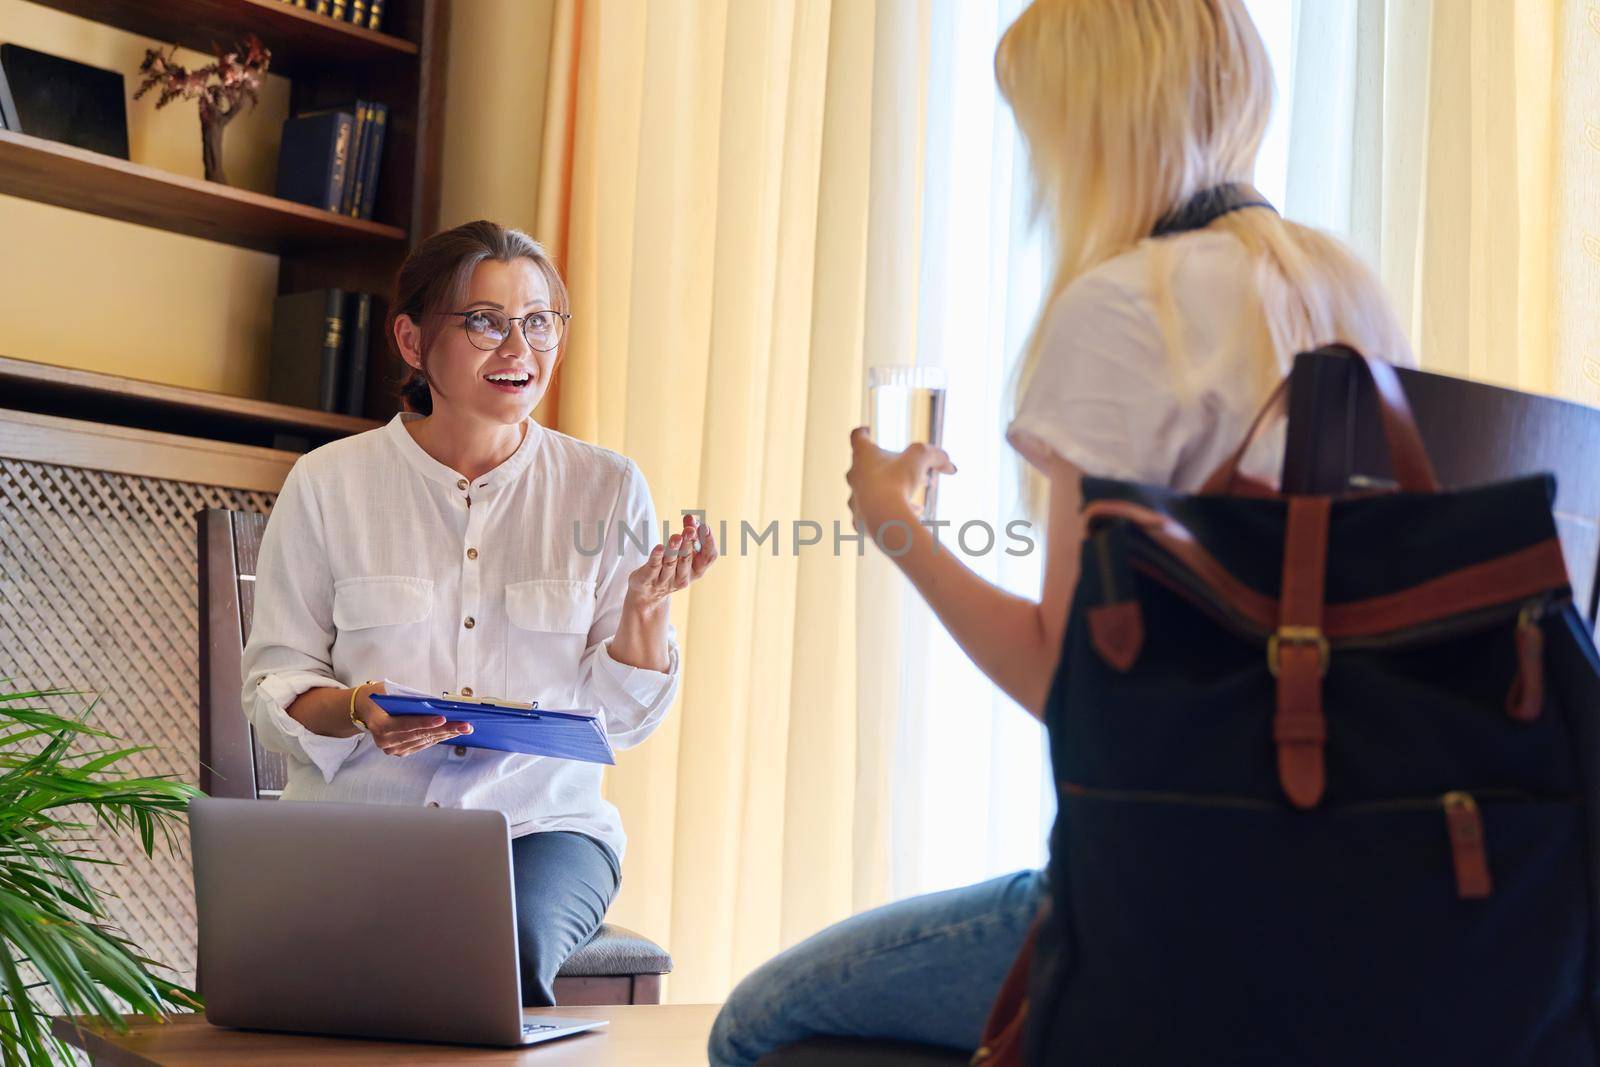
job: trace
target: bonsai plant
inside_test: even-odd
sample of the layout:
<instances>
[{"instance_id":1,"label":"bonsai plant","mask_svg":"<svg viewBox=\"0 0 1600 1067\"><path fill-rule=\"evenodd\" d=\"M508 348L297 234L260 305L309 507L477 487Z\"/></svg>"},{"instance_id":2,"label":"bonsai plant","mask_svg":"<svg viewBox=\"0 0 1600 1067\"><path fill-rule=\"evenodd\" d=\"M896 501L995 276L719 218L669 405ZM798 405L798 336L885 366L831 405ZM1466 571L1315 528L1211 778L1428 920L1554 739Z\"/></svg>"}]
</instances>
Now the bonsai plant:
<instances>
[{"instance_id":1,"label":"bonsai plant","mask_svg":"<svg viewBox=\"0 0 1600 1067\"><path fill-rule=\"evenodd\" d=\"M116 765L151 746L117 747L114 737L84 722L93 702L78 715L59 715L43 702L77 694L66 690L0 691L0 1054L5 1064L71 1061L65 1045L49 1031L53 1012L92 1016L114 1030L125 1030L124 1010L155 1017L174 1009L192 1010L201 1006L195 993L151 972L157 965L112 926L102 896L87 876L89 865L115 862L89 853L93 831L135 834L146 855L153 853L158 832L167 845L194 788L170 777L136 777L115 773Z\"/></svg>"},{"instance_id":2,"label":"bonsai plant","mask_svg":"<svg viewBox=\"0 0 1600 1067\"><path fill-rule=\"evenodd\" d=\"M176 45L168 51L148 50L140 69L141 83L134 95L135 101L157 86L162 90L155 106L158 110L175 99L193 99L199 102L205 179L226 184L222 158L223 133L228 123L248 105L253 106L259 101L259 87L270 65L271 53L254 34L249 34L231 51L216 47L217 60L192 72L174 61Z\"/></svg>"}]
</instances>

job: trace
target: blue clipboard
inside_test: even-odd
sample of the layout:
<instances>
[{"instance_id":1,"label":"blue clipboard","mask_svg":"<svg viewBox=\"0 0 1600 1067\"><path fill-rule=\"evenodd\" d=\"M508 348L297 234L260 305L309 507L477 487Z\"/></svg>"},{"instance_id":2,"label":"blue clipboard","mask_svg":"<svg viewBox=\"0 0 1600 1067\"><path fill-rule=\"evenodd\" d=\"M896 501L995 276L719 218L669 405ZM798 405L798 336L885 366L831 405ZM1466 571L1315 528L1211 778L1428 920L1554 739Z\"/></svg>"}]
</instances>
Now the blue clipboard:
<instances>
[{"instance_id":1,"label":"blue clipboard","mask_svg":"<svg viewBox=\"0 0 1600 1067\"><path fill-rule=\"evenodd\" d=\"M498 706L491 702L453 700L443 697L371 694L372 701L390 715L444 716L448 721L469 723L473 730L444 744L566 759L614 766L615 756L604 729L596 715L576 712Z\"/></svg>"}]
</instances>

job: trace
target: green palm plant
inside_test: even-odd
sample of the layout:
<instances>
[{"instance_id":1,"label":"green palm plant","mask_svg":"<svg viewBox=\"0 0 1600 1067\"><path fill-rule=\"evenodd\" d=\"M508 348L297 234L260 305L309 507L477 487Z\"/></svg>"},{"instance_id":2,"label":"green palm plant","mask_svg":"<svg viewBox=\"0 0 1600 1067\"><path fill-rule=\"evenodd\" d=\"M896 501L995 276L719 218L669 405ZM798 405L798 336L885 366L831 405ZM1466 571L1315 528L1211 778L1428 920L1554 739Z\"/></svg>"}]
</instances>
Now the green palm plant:
<instances>
[{"instance_id":1,"label":"green palm plant","mask_svg":"<svg viewBox=\"0 0 1600 1067\"><path fill-rule=\"evenodd\" d=\"M70 690L0 691L0 1052L6 1065L68 1060L67 1046L49 1031L53 1011L96 1018L112 1029L125 1030L123 1011L158 1017L173 1009L192 1010L200 1005L194 992L151 972L157 965L112 926L103 897L86 876L88 865L116 863L92 853L95 831L136 834L145 854L153 854L158 833L171 848L173 831L195 789L171 777L137 777L117 773L117 765L152 746L118 747L113 736L86 724L93 701L79 714L64 717L40 702L82 695Z\"/></svg>"}]
</instances>

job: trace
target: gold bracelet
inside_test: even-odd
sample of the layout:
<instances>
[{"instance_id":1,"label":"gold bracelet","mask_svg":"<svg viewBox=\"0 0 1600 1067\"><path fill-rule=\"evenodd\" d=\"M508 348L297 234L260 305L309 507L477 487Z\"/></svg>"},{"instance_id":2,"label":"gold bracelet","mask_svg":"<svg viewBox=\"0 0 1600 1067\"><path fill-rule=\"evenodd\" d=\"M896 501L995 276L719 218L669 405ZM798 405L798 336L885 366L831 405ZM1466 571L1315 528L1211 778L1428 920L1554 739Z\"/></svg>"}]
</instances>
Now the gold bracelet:
<instances>
[{"instance_id":1,"label":"gold bracelet","mask_svg":"<svg viewBox=\"0 0 1600 1067\"><path fill-rule=\"evenodd\" d=\"M355 715L355 704L361 690L369 685L378 684L377 680L369 680L353 689L349 704L348 713L351 722L360 732L370 732L370 728Z\"/></svg>"}]
</instances>

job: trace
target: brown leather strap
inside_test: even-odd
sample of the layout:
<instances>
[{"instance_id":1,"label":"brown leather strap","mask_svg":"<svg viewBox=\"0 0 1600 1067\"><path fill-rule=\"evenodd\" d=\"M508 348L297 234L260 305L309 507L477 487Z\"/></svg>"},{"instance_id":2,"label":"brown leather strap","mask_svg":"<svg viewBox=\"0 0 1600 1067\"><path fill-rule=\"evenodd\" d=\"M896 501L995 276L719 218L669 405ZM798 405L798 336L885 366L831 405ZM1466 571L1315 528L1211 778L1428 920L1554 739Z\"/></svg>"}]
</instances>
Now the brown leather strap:
<instances>
[{"instance_id":1,"label":"brown leather strap","mask_svg":"<svg viewBox=\"0 0 1600 1067\"><path fill-rule=\"evenodd\" d=\"M1438 492L1440 486L1398 376L1391 364L1360 352L1348 345L1338 344L1326 348L1346 352L1372 381L1378 402L1382 427L1396 479L1401 489L1412 492ZM1238 471L1243 458L1262 431L1286 406L1290 377L1286 376L1274 390L1257 414L1241 445L1203 484L1201 492L1207 494L1259 495L1259 483L1242 484Z\"/></svg>"},{"instance_id":2,"label":"brown leather strap","mask_svg":"<svg viewBox=\"0 0 1600 1067\"><path fill-rule=\"evenodd\" d=\"M1130 501L1116 500L1098 500L1084 507L1081 513L1086 530L1096 522L1121 519L1135 523L1154 541L1198 576L1221 598L1263 629L1271 629L1277 622L1277 602L1262 595L1240 582L1206 551L1186 527L1162 512Z\"/></svg>"},{"instance_id":3,"label":"brown leather strap","mask_svg":"<svg viewBox=\"0 0 1600 1067\"><path fill-rule=\"evenodd\" d=\"M984 1028L981 1047L972 1055L971 1064L986 1067L1022 1067L1023 1033L1029 1006L1027 995L1034 948L1048 909L1048 903L1042 905L1026 934L1020 950L1003 981Z\"/></svg>"},{"instance_id":4,"label":"brown leather strap","mask_svg":"<svg viewBox=\"0 0 1600 1067\"><path fill-rule=\"evenodd\" d=\"M1480 609L1565 590L1569 582L1559 540L1552 538L1500 557L1474 564L1385 596L1325 606L1323 630L1330 639L1373 636ZM1241 583L1202 547L1187 528L1160 511L1127 501L1107 500L1091 502L1082 512L1086 526L1106 520L1126 520L1138 524L1146 535L1197 577L1222 601L1256 627L1271 632L1280 622L1279 602Z\"/></svg>"},{"instance_id":5,"label":"brown leather strap","mask_svg":"<svg viewBox=\"0 0 1600 1067\"><path fill-rule=\"evenodd\" d=\"M1538 621L1529 617L1526 611L1519 620L1514 635L1518 666L1506 704L1507 712L1513 719L1522 722L1532 722L1538 719L1542 711L1544 700L1544 633Z\"/></svg>"},{"instance_id":6,"label":"brown leather strap","mask_svg":"<svg viewBox=\"0 0 1600 1067\"><path fill-rule=\"evenodd\" d=\"M1489 868L1481 813L1474 799L1468 793L1452 792L1444 797L1443 803L1459 899L1467 900L1484 899L1492 894L1492 880Z\"/></svg>"},{"instance_id":7,"label":"brown leather strap","mask_svg":"<svg viewBox=\"0 0 1600 1067\"><path fill-rule=\"evenodd\" d=\"M1092 645L1105 663L1122 673L1129 671L1137 660L1143 645L1144 635L1141 607L1137 599L1109 604L1098 605L1088 609L1087 616Z\"/></svg>"},{"instance_id":8,"label":"brown leather strap","mask_svg":"<svg viewBox=\"0 0 1600 1067\"><path fill-rule=\"evenodd\" d=\"M1324 630L1334 639L1384 633L1470 612L1562 591L1568 587L1567 569L1559 540L1555 536L1532 546L1465 567L1388 595L1326 606Z\"/></svg>"},{"instance_id":9,"label":"brown leather strap","mask_svg":"<svg viewBox=\"0 0 1600 1067\"><path fill-rule=\"evenodd\" d=\"M1291 379L1286 376L1277 385L1257 413L1240 445L1206 480L1199 491L1204 495L1259 495L1260 482L1243 479L1238 470L1246 454L1266 427L1286 413L1288 390Z\"/></svg>"},{"instance_id":10,"label":"brown leather strap","mask_svg":"<svg viewBox=\"0 0 1600 1067\"><path fill-rule=\"evenodd\" d=\"M1383 428L1395 477L1401 489L1411 492L1439 492L1440 485L1415 423L1415 419L1397 374L1389 363L1376 359L1343 345L1365 369L1374 386L1379 402Z\"/></svg>"},{"instance_id":11,"label":"brown leather strap","mask_svg":"<svg viewBox=\"0 0 1600 1067\"><path fill-rule=\"evenodd\" d=\"M1276 653L1277 707L1272 730L1277 747L1280 783L1288 799L1298 808L1312 808L1320 801L1325 786L1324 753L1326 730L1322 699L1322 678L1327 666L1328 644L1322 628L1330 501L1327 497L1294 497L1289 499L1278 629L1268 654Z\"/></svg>"}]
</instances>

